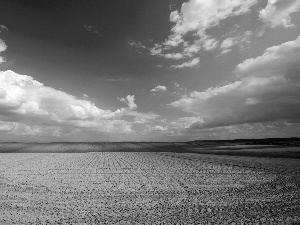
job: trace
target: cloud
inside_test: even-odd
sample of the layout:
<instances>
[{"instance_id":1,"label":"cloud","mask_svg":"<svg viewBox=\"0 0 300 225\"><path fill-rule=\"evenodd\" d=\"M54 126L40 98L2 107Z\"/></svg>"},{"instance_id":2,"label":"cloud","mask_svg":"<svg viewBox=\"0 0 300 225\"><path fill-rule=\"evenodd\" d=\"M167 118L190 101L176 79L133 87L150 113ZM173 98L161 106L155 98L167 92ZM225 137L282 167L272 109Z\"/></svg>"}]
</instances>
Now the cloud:
<instances>
[{"instance_id":1,"label":"cloud","mask_svg":"<svg viewBox=\"0 0 300 225\"><path fill-rule=\"evenodd\" d=\"M132 47L138 48L142 48L146 49L146 47L140 42L136 42L132 40L131 40L127 42L128 45Z\"/></svg>"},{"instance_id":2,"label":"cloud","mask_svg":"<svg viewBox=\"0 0 300 225\"><path fill-rule=\"evenodd\" d=\"M224 40L223 41L220 46L221 52L218 56L225 54L229 52L231 52L233 46L239 45L240 49L244 49L248 47L251 43L250 38L253 34L253 32L249 30L247 32L246 30L243 34L228 38Z\"/></svg>"},{"instance_id":3,"label":"cloud","mask_svg":"<svg viewBox=\"0 0 300 225\"><path fill-rule=\"evenodd\" d=\"M162 56L166 58L171 59L177 60L181 59L185 57L183 54L177 53L169 53L165 54L159 54Z\"/></svg>"},{"instance_id":4,"label":"cloud","mask_svg":"<svg viewBox=\"0 0 300 225\"><path fill-rule=\"evenodd\" d=\"M286 121L289 123L300 123L300 36L296 40L288 42L266 49L262 55L256 58L246 60L237 66L235 71L240 80L220 87L212 87L202 92L196 91L192 92L189 96L184 96L179 100L171 103L172 107L176 107L188 112L194 113L197 117L201 117L203 121L198 121L191 125L191 129L202 129L251 123L261 123L281 121Z\"/></svg>"},{"instance_id":5,"label":"cloud","mask_svg":"<svg viewBox=\"0 0 300 225\"><path fill-rule=\"evenodd\" d=\"M133 95L129 95L125 98L120 98L119 100L126 103L129 109L131 110L135 110L137 107L137 106L134 101L135 100L135 96Z\"/></svg>"},{"instance_id":6,"label":"cloud","mask_svg":"<svg viewBox=\"0 0 300 225\"><path fill-rule=\"evenodd\" d=\"M126 121L120 120L120 118L126 110L125 108L118 109L114 111L99 109L93 102L86 100L78 99L74 96L47 86L35 80L30 76L18 74L12 71L0 71L0 118L2 130L14 133L31 135L45 133L52 133L58 129L63 130L66 134L78 129L83 131L96 132L113 133L132 132L131 127L131 123ZM134 100L134 96L129 96L127 100L130 108L135 108ZM10 131L9 127L14 127L13 131ZM23 132L16 132L21 129Z\"/></svg>"},{"instance_id":7,"label":"cloud","mask_svg":"<svg viewBox=\"0 0 300 225\"><path fill-rule=\"evenodd\" d=\"M190 0L189 2L183 3L180 11L175 11L171 12L170 17L171 22L176 23L172 29L172 33L167 40L172 40L173 37L182 37L189 32L194 32L200 36L205 36L205 31L210 28L219 25L220 21L233 16L241 15L249 11L251 7L257 3L257 0L242 1L240 0L226 0L222 1L214 0L208 2L205 0Z\"/></svg>"},{"instance_id":8,"label":"cloud","mask_svg":"<svg viewBox=\"0 0 300 225\"><path fill-rule=\"evenodd\" d=\"M167 88L165 86L159 85L154 88L149 91L151 92L155 92L162 91L163 92L167 90Z\"/></svg>"},{"instance_id":9,"label":"cloud","mask_svg":"<svg viewBox=\"0 0 300 225\"><path fill-rule=\"evenodd\" d=\"M221 48L225 48L226 49L231 47L237 44L238 43L236 39L232 38L228 38L224 40L223 40L222 44L220 46Z\"/></svg>"},{"instance_id":10,"label":"cloud","mask_svg":"<svg viewBox=\"0 0 300 225\"><path fill-rule=\"evenodd\" d=\"M241 15L249 11L251 7L257 3L257 0L251 0L247 1L235 0L234 1L228 0L221 1L213 0L208 2L205 0L192 0L182 4L180 11L176 10L176 11L171 12L170 17L171 22L175 23L171 31L170 35L164 44L174 46L178 46L178 44L182 43L184 37L188 32L192 32L196 36L198 36L198 41L202 42L203 46L207 45L209 46L211 42L215 42L215 40L207 35L206 30L212 27L219 25L220 21L233 16Z\"/></svg>"},{"instance_id":11,"label":"cloud","mask_svg":"<svg viewBox=\"0 0 300 225\"><path fill-rule=\"evenodd\" d=\"M83 26L87 31L102 37L103 35L98 31L96 27L92 25L87 25L87 24Z\"/></svg>"},{"instance_id":12,"label":"cloud","mask_svg":"<svg viewBox=\"0 0 300 225\"><path fill-rule=\"evenodd\" d=\"M167 128L159 125L153 126L147 125L146 127L146 131L147 133L152 132L163 132L163 133L167 131L169 129Z\"/></svg>"},{"instance_id":13,"label":"cloud","mask_svg":"<svg viewBox=\"0 0 300 225\"><path fill-rule=\"evenodd\" d=\"M236 38L231 38L233 37L229 38L228 38L224 40L223 41L220 46L220 47L222 50L220 54L220 55L228 53L231 51L231 47L233 47L233 46L238 44L238 42Z\"/></svg>"},{"instance_id":14,"label":"cloud","mask_svg":"<svg viewBox=\"0 0 300 225\"><path fill-rule=\"evenodd\" d=\"M7 45L5 43L1 38L0 41L0 53L6 50L7 49ZM0 56L0 64L4 62L5 62L5 58L4 58Z\"/></svg>"},{"instance_id":15,"label":"cloud","mask_svg":"<svg viewBox=\"0 0 300 225\"><path fill-rule=\"evenodd\" d=\"M190 126L194 123L198 121L202 121L202 117L183 117L173 121L167 120L160 120L160 124L159 125L155 125L151 124L147 125L143 133L144 134L156 134L154 133L162 134L168 136L176 136L180 137L181 136L186 132L185 130L190 128ZM159 121L155 121L153 122L157 122Z\"/></svg>"},{"instance_id":16,"label":"cloud","mask_svg":"<svg viewBox=\"0 0 300 225\"><path fill-rule=\"evenodd\" d=\"M187 67L193 67L197 65L200 61L200 58L195 58L187 62L185 62L183 63L178 65L174 65L170 66L170 68L177 69L179 69Z\"/></svg>"},{"instance_id":17,"label":"cloud","mask_svg":"<svg viewBox=\"0 0 300 225\"><path fill-rule=\"evenodd\" d=\"M284 74L291 79L296 76L299 71L300 53L300 35L296 40L292 41L286 42L280 45L271 47L266 49L264 53L260 57L248 59L238 65L236 69L236 72L238 75L243 77L253 75L261 77L270 76L270 74Z\"/></svg>"},{"instance_id":18,"label":"cloud","mask_svg":"<svg viewBox=\"0 0 300 225\"><path fill-rule=\"evenodd\" d=\"M190 126L196 122L200 122L199 121L203 122L203 118L201 117L184 117L180 118L176 121L169 122L167 126L169 131L173 131L171 132L174 133L182 131L184 129L190 128Z\"/></svg>"},{"instance_id":19,"label":"cloud","mask_svg":"<svg viewBox=\"0 0 300 225\"><path fill-rule=\"evenodd\" d=\"M149 48L151 49L149 50L151 55L160 55L161 54L163 50L162 45L158 44L155 44L153 48Z\"/></svg>"},{"instance_id":20,"label":"cloud","mask_svg":"<svg viewBox=\"0 0 300 225\"><path fill-rule=\"evenodd\" d=\"M298 0L269 0L267 6L263 9L260 11L259 15L262 20L267 23L270 27L274 28L280 26L282 26L286 28L293 27L294 27L294 25L291 21L291 14L300 11L300 1Z\"/></svg>"},{"instance_id":21,"label":"cloud","mask_svg":"<svg viewBox=\"0 0 300 225\"><path fill-rule=\"evenodd\" d=\"M179 68L190 67L197 64L199 61L199 53L206 51L214 51L219 45L219 41L215 38L208 34L208 30L219 25L221 21L231 17L242 15L250 11L251 7L257 4L258 0L249 0L245 1L241 0L225 0L221 1L217 0L191 0L182 4L181 9L170 12L170 21L174 24L167 39L160 43L156 43L154 47L149 49L151 55L159 56L176 60L194 56L193 62L185 60L181 65L173 65L169 68ZM224 53L230 51L229 46L222 49ZM196 54L198 57L195 58ZM227 43L225 42L223 46Z\"/></svg>"},{"instance_id":22,"label":"cloud","mask_svg":"<svg viewBox=\"0 0 300 225\"><path fill-rule=\"evenodd\" d=\"M135 123L140 123L137 121L148 122L156 119L160 116L152 112L144 112L130 111L126 111L125 110L124 115L131 116L135 117L134 118Z\"/></svg>"},{"instance_id":23,"label":"cloud","mask_svg":"<svg viewBox=\"0 0 300 225\"><path fill-rule=\"evenodd\" d=\"M7 48L7 46L4 41L0 38L0 53L6 50ZM0 32L1 34L1 30L8 30L6 26L2 25L0 25ZM4 62L5 62L5 58L0 56L0 64Z\"/></svg>"},{"instance_id":24,"label":"cloud","mask_svg":"<svg viewBox=\"0 0 300 225\"><path fill-rule=\"evenodd\" d=\"M1 30L6 30L7 32L8 28L4 25L0 25L0 32L1 34Z\"/></svg>"}]
</instances>

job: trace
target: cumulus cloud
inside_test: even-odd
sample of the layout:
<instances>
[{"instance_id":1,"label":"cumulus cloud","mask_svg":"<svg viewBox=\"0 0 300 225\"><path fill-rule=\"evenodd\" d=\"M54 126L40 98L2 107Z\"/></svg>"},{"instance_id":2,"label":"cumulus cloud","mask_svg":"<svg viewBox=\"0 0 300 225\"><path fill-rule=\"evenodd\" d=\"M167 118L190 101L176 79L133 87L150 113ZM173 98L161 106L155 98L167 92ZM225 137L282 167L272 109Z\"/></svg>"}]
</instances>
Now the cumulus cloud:
<instances>
[{"instance_id":1,"label":"cumulus cloud","mask_svg":"<svg viewBox=\"0 0 300 225\"><path fill-rule=\"evenodd\" d=\"M229 48L237 44L238 43L237 40L236 40L233 38L228 38L224 40L223 40L222 44L219 46L222 48Z\"/></svg>"},{"instance_id":2,"label":"cumulus cloud","mask_svg":"<svg viewBox=\"0 0 300 225\"><path fill-rule=\"evenodd\" d=\"M150 92L154 92L163 91L163 92L167 90L167 88L165 86L159 85L154 88L150 90Z\"/></svg>"},{"instance_id":3,"label":"cumulus cloud","mask_svg":"<svg viewBox=\"0 0 300 225\"><path fill-rule=\"evenodd\" d=\"M150 54L174 59L176 60L191 57L195 58L191 61L186 61L179 65L172 66L169 68L179 68L190 67L198 64L199 59L194 57L198 54L204 51L211 51L215 49L219 46L219 41L207 33L208 29L218 26L220 22L228 18L244 14L250 11L251 7L255 5L259 0L249 0L245 1L241 0L225 0L221 1L217 0L191 0L182 4L181 9L170 12L170 21L174 24L167 39L160 44L156 44L150 51ZM223 49L224 52L229 51L229 46ZM237 43L231 42L231 46ZM226 41L222 44L225 47Z\"/></svg>"},{"instance_id":4,"label":"cumulus cloud","mask_svg":"<svg viewBox=\"0 0 300 225\"><path fill-rule=\"evenodd\" d=\"M181 132L182 130L190 128L191 125L197 122L203 122L203 118L201 117L182 117L175 121L171 121L167 126L169 131L172 133Z\"/></svg>"},{"instance_id":5,"label":"cumulus cloud","mask_svg":"<svg viewBox=\"0 0 300 225\"><path fill-rule=\"evenodd\" d=\"M248 76L253 75L261 77L279 74L284 74L289 77L292 78L299 75L293 73L299 73L300 51L300 35L296 40L292 41L286 42L280 45L271 47L266 49L262 56L255 58L248 59L241 63L237 66L236 71L239 76Z\"/></svg>"},{"instance_id":6,"label":"cumulus cloud","mask_svg":"<svg viewBox=\"0 0 300 225\"><path fill-rule=\"evenodd\" d=\"M169 68L178 69L195 66L200 62L199 53L206 51L213 51L221 44L218 40L207 33L208 30L219 25L221 21L234 16L238 16L246 13L250 11L251 7L255 5L259 0L249 0L245 1L237 0L222 0L224 1L214 0L209 1L203 0L191 0L182 4L181 9L170 12L170 21L174 24L167 39L160 43L155 44L153 48L148 49L151 55L155 55L157 56L175 60L184 59L181 65L173 65ZM222 55L232 50L229 48L238 43L238 39L236 38L229 43L230 39L222 43ZM192 56L195 59L189 60Z\"/></svg>"},{"instance_id":7,"label":"cumulus cloud","mask_svg":"<svg viewBox=\"0 0 300 225\"><path fill-rule=\"evenodd\" d=\"M158 118L160 116L152 112L146 112L130 111L126 111L125 110L124 115L131 116L133 117L134 123L142 123L140 124L146 123L150 121L152 121Z\"/></svg>"},{"instance_id":8,"label":"cumulus cloud","mask_svg":"<svg viewBox=\"0 0 300 225\"><path fill-rule=\"evenodd\" d=\"M257 0L242 1L240 0L227 0L221 1L214 0L210 1L202 0L192 0L188 2L183 3L180 11L175 11L171 12L170 17L171 22L176 23L172 29L172 34L169 36L168 41L172 41L173 39L180 40L183 36L189 32L194 32L200 37L206 37L206 30L210 28L219 25L220 21L233 16L241 15L249 11L251 7L257 3Z\"/></svg>"},{"instance_id":9,"label":"cumulus cloud","mask_svg":"<svg viewBox=\"0 0 300 225\"><path fill-rule=\"evenodd\" d=\"M179 69L187 67L193 67L197 65L200 61L200 58L195 58L187 62L185 62L183 63L178 65L174 65L170 66L170 68L175 69Z\"/></svg>"},{"instance_id":10,"label":"cumulus cloud","mask_svg":"<svg viewBox=\"0 0 300 225\"><path fill-rule=\"evenodd\" d=\"M5 43L1 38L0 41L0 53L6 50L7 49L7 45ZM0 64L6 61L5 60L4 58L0 56Z\"/></svg>"},{"instance_id":11,"label":"cumulus cloud","mask_svg":"<svg viewBox=\"0 0 300 225\"><path fill-rule=\"evenodd\" d=\"M165 54L162 54L160 55L166 58L178 60L184 58L184 55L179 53L169 53Z\"/></svg>"},{"instance_id":12,"label":"cumulus cloud","mask_svg":"<svg viewBox=\"0 0 300 225\"><path fill-rule=\"evenodd\" d=\"M45 132L53 132L59 128L65 131L71 132L76 129L93 131L98 132L131 132L131 123L119 119L126 110L124 107L115 111L99 109L93 102L86 100L78 99L74 96L47 86L35 80L30 76L18 74L12 71L0 71L0 118L2 130L11 131L10 127L14 127L13 130L19 134L26 134L30 135L39 134ZM134 99L134 95L127 98L129 108L135 108ZM19 130L23 131L18 133Z\"/></svg>"},{"instance_id":13,"label":"cumulus cloud","mask_svg":"<svg viewBox=\"0 0 300 225\"><path fill-rule=\"evenodd\" d=\"M237 44L238 44L238 43L237 39L233 38L228 38L224 40L223 41L220 46L221 50L222 48L221 54L225 54L231 51L231 47Z\"/></svg>"},{"instance_id":14,"label":"cumulus cloud","mask_svg":"<svg viewBox=\"0 0 300 225\"><path fill-rule=\"evenodd\" d=\"M7 48L7 46L4 41L0 38L0 53L6 50ZM0 25L0 32L1 34L1 30L8 30L6 26L2 25ZM0 64L4 62L5 62L5 58L0 56Z\"/></svg>"},{"instance_id":15,"label":"cumulus cloud","mask_svg":"<svg viewBox=\"0 0 300 225\"><path fill-rule=\"evenodd\" d=\"M298 123L300 119L300 36L296 40L288 42L266 49L262 55L253 59L247 59L236 67L236 72L240 80L220 87L213 87L201 92L197 91L192 92L189 96L184 96L179 100L171 103L172 106L193 113L203 119L191 125L191 129L198 129L219 127L257 122L262 123L267 122L286 121L289 123Z\"/></svg>"},{"instance_id":16,"label":"cumulus cloud","mask_svg":"<svg viewBox=\"0 0 300 225\"><path fill-rule=\"evenodd\" d=\"M221 46L220 44L220 49L222 50L219 56L225 54L229 52L231 52L233 46L239 45L240 49L244 49L248 47L251 43L250 38L253 34L253 32L248 30L249 31L244 32L243 34L228 38L222 41Z\"/></svg>"},{"instance_id":17,"label":"cumulus cloud","mask_svg":"<svg viewBox=\"0 0 300 225\"><path fill-rule=\"evenodd\" d=\"M265 8L261 10L259 15L261 19L273 28L278 26L282 26L286 28L293 27L294 27L294 25L291 21L291 15L292 13L300 11L300 1L298 0L269 0L267 5Z\"/></svg>"},{"instance_id":18,"label":"cumulus cloud","mask_svg":"<svg viewBox=\"0 0 300 225\"><path fill-rule=\"evenodd\" d=\"M137 107L137 106L134 101L135 101L135 96L133 95L129 95L125 98L120 98L119 100L126 103L129 109L131 110L135 110Z\"/></svg>"},{"instance_id":19,"label":"cumulus cloud","mask_svg":"<svg viewBox=\"0 0 300 225\"><path fill-rule=\"evenodd\" d=\"M142 48L146 49L146 47L140 42L136 42L132 40L131 40L127 42L128 45L132 47L138 48Z\"/></svg>"}]
</instances>

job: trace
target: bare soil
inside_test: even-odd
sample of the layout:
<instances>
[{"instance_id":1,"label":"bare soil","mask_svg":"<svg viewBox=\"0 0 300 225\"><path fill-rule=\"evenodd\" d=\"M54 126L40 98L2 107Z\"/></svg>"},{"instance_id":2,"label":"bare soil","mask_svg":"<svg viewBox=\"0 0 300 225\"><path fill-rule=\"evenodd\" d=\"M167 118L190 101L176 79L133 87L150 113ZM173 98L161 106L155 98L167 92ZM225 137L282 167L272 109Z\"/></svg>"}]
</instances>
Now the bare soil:
<instances>
[{"instance_id":1,"label":"bare soil","mask_svg":"<svg viewBox=\"0 0 300 225\"><path fill-rule=\"evenodd\" d=\"M15 143L14 145L6 144L0 145L0 149L5 149L11 153L0 153L0 224L210 224L228 224L232 223L241 224L300 224L300 159L257 157L248 157L208 154L185 153L178 150L186 146L179 143L167 144L131 143L97 144L80 144L70 143L42 144L38 145L33 143L23 145ZM60 153L61 151L70 152L76 151L81 153ZM176 146L178 152L169 151ZM32 153L13 153L13 151L22 152ZM48 153L35 153L44 151Z\"/></svg>"}]
</instances>

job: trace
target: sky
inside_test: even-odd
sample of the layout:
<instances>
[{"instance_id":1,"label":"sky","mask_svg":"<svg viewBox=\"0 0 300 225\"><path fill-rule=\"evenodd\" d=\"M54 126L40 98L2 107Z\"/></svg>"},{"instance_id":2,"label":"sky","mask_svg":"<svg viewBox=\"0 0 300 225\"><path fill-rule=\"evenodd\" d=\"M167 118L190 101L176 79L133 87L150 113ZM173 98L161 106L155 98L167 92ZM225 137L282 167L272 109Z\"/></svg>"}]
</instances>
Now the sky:
<instances>
[{"instance_id":1,"label":"sky","mask_svg":"<svg viewBox=\"0 0 300 225\"><path fill-rule=\"evenodd\" d=\"M186 141L208 139L266 138L281 137L300 137L300 0L163 0L114 0L104 1L88 0L84 1L36 0L2 0L0 10L0 141L50 142L55 141Z\"/></svg>"}]
</instances>

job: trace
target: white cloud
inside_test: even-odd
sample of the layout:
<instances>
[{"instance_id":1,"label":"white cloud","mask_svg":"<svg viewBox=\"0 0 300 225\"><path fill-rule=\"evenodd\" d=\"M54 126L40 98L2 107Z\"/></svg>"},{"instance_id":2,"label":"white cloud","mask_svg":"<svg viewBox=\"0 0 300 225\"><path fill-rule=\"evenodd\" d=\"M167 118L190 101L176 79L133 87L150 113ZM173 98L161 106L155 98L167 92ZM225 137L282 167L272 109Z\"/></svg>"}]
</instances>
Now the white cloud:
<instances>
[{"instance_id":1,"label":"white cloud","mask_svg":"<svg viewBox=\"0 0 300 225\"><path fill-rule=\"evenodd\" d=\"M15 128L15 124L12 122L8 122L0 121L0 132L9 132L14 130Z\"/></svg>"},{"instance_id":2,"label":"white cloud","mask_svg":"<svg viewBox=\"0 0 300 225\"><path fill-rule=\"evenodd\" d=\"M298 0L269 0L267 6L263 9L261 10L259 15L262 20L268 24L273 28L278 26L282 26L286 28L291 27L295 26L294 25L291 21L291 15L292 13L300 11L300 1Z\"/></svg>"},{"instance_id":3,"label":"white cloud","mask_svg":"<svg viewBox=\"0 0 300 225\"><path fill-rule=\"evenodd\" d=\"M98 132L114 133L131 132L131 123L119 119L127 109L123 108L113 111L99 109L92 101L78 99L71 95L53 88L44 86L43 84L26 75L21 75L11 71L2 71L0 74L0 118L2 130L9 131L9 127L15 126L14 131L10 132L17 134L25 134L36 135L47 132L54 132L54 130L60 128L69 132L69 133L76 129ZM129 108L136 108L134 101L134 95L127 98Z\"/></svg>"},{"instance_id":4,"label":"white cloud","mask_svg":"<svg viewBox=\"0 0 300 225\"><path fill-rule=\"evenodd\" d=\"M167 90L167 88L165 86L159 85L154 88L149 91L152 92L163 91L163 92Z\"/></svg>"},{"instance_id":5,"label":"white cloud","mask_svg":"<svg viewBox=\"0 0 300 225\"><path fill-rule=\"evenodd\" d=\"M248 59L241 63L237 66L236 71L239 76L248 76L252 75L259 76L267 76L279 74L284 74L290 77L297 76L297 74L292 74L298 72L300 59L300 35L296 40L292 41L286 42L280 45L271 47L266 49L264 53L260 56L254 59Z\"/></svg>"},{"instance_id":6,"label":"white cloud","mask_svg":"<svg viewBox=\"0 0 300 225\"><path fill-rule=\"evenodd\" d=\"M246 30L243 34L228 38L224 40L223 41L220 46L221 50L222 50L219 56L227 53L232 51L231 47L238 45L242 50L248 47L251 43L250 38L253 34L253 32L249 30L247 32Z\"/></svg>"},{"instance_id":7,"label":"white cloud","mask_svg":"<svg viewBox=\"0 0 300 225\"><path fill-rule=\"evenodd\" d=\"M129 109L131 110L135 110L137 107L137 106L134 101L135 100L135 96L133 95L129 95L125 98L120 98L119 100L126 103Z\"/></svg>"},{"instance_id":8,"label":"white cloud","mask_svg":"<svg viewBox=\"0 0 300 225\"><path fill-rule=\"evenodd\" d=\"M1 30L8 30L8 28L4 25L0 25L0 32L1 34Z\"/></svg>"},{"instance_id":9,"label":"white cloud","mask_svg":"<svg viewBox=\"0 0 300 225\"><path fill-rule=\"evenodd\" d=\"M169 130L173 130L173 134L174 133L179 130L190 128L191 125L196 122L203 122L203 118L201 117L181 117L183 118L179 118L177 121L173 121L168 124L168 126Z\"/></svg>"},{"instance_id":10,"label":"white cloud","mask_svg":"<svg viewBox=\"0 0 300 225\"><path fill-rule=\"evenodd\" d=\"M144 122L142 121L147 122L152 121L158 118L160 116L152 112L144 112L130 111L126 111L125 110L124 115L131 116L135 117L134 118L134 120L137 124L139 120L141 122Z\"/></svg>"},{"instance_id":11,"label":"white cloud","mask_svg":"<svg viewBox=\"0 0 300 225\"><path fill-rule=\"evenodd\" d=\"M238 0L226 0L222 1L214 0L209 1L203 0L192 0L182 4L180 11L175 11L171 12L170 17L171 22L175 23L171 31L172 33L164 44L175 43L178 45L184 37L188 32L192 32L199 37L200 41L202 38L203 45L212 45L209 43L215 42L214 38L210 38L206 33L206 30L212 27L219 25L220 21L233 16L241 15L249 11L251 7L257 3L257 0L250 0L246 1Z\"/></svg>"},{"instance_id":12,"label":"white cloud","mask_svg":"<svg viewBox=\"0 0 300 225\"><path fill-rule=\"evenodd\" d=\"M194 114L203 119L190 126L194 129L199 129L259 122L264 123L270 121L280 121L284 120L290 123L296 123L300 121L300 36L296 40L284 43L280 45L269 48L259 57L252 59L248 59L237 66L236 71L241 80L220 87L210 88L202 92L194 91L188 96L184 96L179 100L170 104L173 106Z\"/></svg>"},{"instance_id":13,"label":"white cloud","mask_svg":"<svg viewBox=\"0 0 300 225\"><path fill-rule=\"evenodd\" d=\"M159 44L157 44L150 50L150 54L174 59L176 60L188 57L194 57L193 61L186 61L179 65L174 65L169 68L179 68L190 67L198 64L199 60L199 53L206 51L214 51L219 45L219 41L207 33L208 30L219 25L221 21L234 16L242 15L250 11L251 7L255 5L259 0L225 0L221 1L217 0L190 0L190 1L183 3L180 9L170 12L170 20L174 25L171 30L169 35L165 41ZM229 45L226 49L223 49L223 53L228 52Z\"/></svg>"},{"instance_id":14,"label":"white cloud","mask_svg":"<svg viewBox=\"0 0 300 225\"><path fill-rule=\"evenodd\" d=\"M212 38L208 38L206 35L206 37L202 39L202 48L207 51L209 51L213 50L217 47L219 43L216 39Z\"/></svg>"},{"instance_id":15,"label":"white cloud","mask_svg":"<svg viewBox=\"0 0 300 225\"><path fill-rule=\"evenodd\" d=\"M185 62L183 63L178 65L174 65L170 66L170 68L177 69L179 69L187 67L193 67L197 65L200 61L200 60L199 58L195 58L187 62Z\"/></svg>"},{"instance_id":16,"label":"white cloud","mask_svg":"<svg viewBox=\"0 0 300 225\"><path fill-rule=\"evenodd\" d=\"M222 55L226 54L232 51L231 49L223 49L219 55L217 57L221 56Z\"/></svg>"},{"instance_id":17,"label":"white cloud","mask_svg":"<svg viewBox=\"0 0 300 225\"><path fill-rule=\"evenodd\" d=\"M132 40L131 40L126 43L132 47L141 48L147 49L146 48L141 42L136 42Z\"/></svg>"},{"instance_id":18,"label":"white cloud","mask_svg":"<svg viewBox=\"0 0 300 225\"><path fill-rule=\"evenodd\" d=\"M178 60L184 58L184 55L179 53L169 53L165 54L162 54L160 55L166 58Z\"/></svg>"},{"instance_id":19,"label":"white cloud","mask_svg":"<svg viewBox=\"0 0 300 225\"><path fill-rule=\"evenodd\" d=\"M162 49L163 50L161 45L159 44L155 44L153 48L150 49L150 54L153 55L160 55L162 53Z\"/></svg>"},{"instance_id":20,"label":"white cloud","mask_svg":"<svg viewBox=\"0 0 300 225\"><path fill-rule=\"evenodd\" d=\"M134 123L139 124L144 124L150 121L146 120L148 119L142 118L140 119L136 119L134 122Z\"/></svg>"},{"instance_id":21,"label":"white cloud","mask_svg":"<svg viewBox=\"0 0 300 225\"><path fill-rule=\"evenodd\" d=\"M261 102L257 99L255 98L247 98L245 104L248 105L255 105Z\"/></svg>"},{"instance_id":22,"label":"white cloud","mask_svg":"<svg viewBox=\"0 0 300 225\"><path fill-rule=\"evenodd\" d=\"M257 0L250 0L246 1L238 0L226 0L222 1L214 0L209 1L203 0L192 0L188 2L183 3L180 11L175 11L171 12L170 17L170 21L176 23L172 29L172 34L169 38L171 41L174 35L182 36L191 31L196 32L199 36L203 36L207 29L218 25L220 21L233 16L241 15L249 11L251 7L257 3Z\"/></svg>"},{"instance_id":23,"label":"white cloud","mask_svg":"<svg viewBox=\"0 0 300 225\"><path fill-rule=\"evenodd\" d=\"M169 136L182 136L185 131L183 130L189 129L192 124L196 122L202 121L204 120L200 117L183 117L176 120L171 121L167 120L160 120L161 125L150 125L152 124L147 125L145 131L142 133L146 134L152 133L158 133L163 134Z\"/></svg>"},{"instance_id":24,"label":"white cloud","mask_svg":"<svg viewBox=\"0 0 300 225\"><path fill-rule=\"evenodd\" d=\"M6 50L7 49L7 45L5 43L1 38L0 41L0 53ZM4 58L0 56L0 64L6 61L5 60Z\"/></svg>"},{"instance_id":25,"label":"white cloud","mask_svg":"<svg viewBox=\"0 0 300 225\"><path fill-rule=\"evenodd\" d=\"M231 47L237 44L238 43L237 40L236 40L233 38L228 38L224 40L223 40L222 44L220 46L221 48L225 48L226 49Z\"/></svg>"},{"instance_id":26,"label":"white cloud","mask_svg":"<svg viewBox=\"0 0 300 225\"><path fill-rule=\"evenodd\" d=\"M163 132L168 130L168 128L158 125L154 126L147 125L146 128L147 132Z\"/></svg>"}]
</instances>

